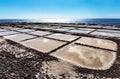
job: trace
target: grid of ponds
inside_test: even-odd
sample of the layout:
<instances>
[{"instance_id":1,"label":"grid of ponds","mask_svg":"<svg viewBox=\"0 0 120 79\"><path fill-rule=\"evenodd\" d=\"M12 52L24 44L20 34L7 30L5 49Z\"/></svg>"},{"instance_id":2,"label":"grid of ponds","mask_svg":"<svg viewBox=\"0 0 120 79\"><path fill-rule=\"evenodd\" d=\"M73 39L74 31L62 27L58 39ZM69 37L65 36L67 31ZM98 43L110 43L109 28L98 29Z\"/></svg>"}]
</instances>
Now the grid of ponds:
<instances>
[{"instance_id":1,"label":"grid of ponds","mask_svg":"<svg viewBox=\"0 0 120 79\"><path fill-rule=\"evenodd\" d=\"M27 47L31 48L40 52L40 53L44 53L55 57L70 63L74 65L79 66L85 68L87 68L101 70L109 69L112 65L116 59L116 55L118 47L116 42L110 40L91 37L90 36L99 36L105 37L105 36L114 38L115 36L118 40L120 37L120 32L117 28L117 30L113 29L104 29L99 25L100 28L96 29L94 28L98 26L80 26L76 27L72 26L35 26L29 26L22 28L4 27L1 26L0 31L0 36L4 37L5 39L10 40L23 45ZM84 35L91 35L87 37ZM100 29L101 27L102 29ZM95 63L96 62L98 63Z\"/></svg>"}]
</instances>

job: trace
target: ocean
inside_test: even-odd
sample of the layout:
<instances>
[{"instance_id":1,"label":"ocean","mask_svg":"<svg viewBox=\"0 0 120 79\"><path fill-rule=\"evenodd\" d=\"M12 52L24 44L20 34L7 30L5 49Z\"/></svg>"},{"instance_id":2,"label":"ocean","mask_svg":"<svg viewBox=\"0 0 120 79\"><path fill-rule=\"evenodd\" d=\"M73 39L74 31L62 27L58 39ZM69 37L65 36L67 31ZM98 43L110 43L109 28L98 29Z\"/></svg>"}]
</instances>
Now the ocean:
<instances>
[{"instance_id":1,"label":"ocean","mask_svg":"<svg viewBox=\"0 0 120 79\"><path fill-rule=\"evenodd\" d=\"M0 23L9 22L31 22L35 23L36 22L40 23L45 22L50 22L55 23L53 22L64 23L74 23L78 24L82 23L89 24L100 24L109 25L113 25L120 26L120 19L48 19L50 20L46 19L38 19L40 20L36 19L38 20L34 19L0 19Z\"/></svg>"}]
</instances>

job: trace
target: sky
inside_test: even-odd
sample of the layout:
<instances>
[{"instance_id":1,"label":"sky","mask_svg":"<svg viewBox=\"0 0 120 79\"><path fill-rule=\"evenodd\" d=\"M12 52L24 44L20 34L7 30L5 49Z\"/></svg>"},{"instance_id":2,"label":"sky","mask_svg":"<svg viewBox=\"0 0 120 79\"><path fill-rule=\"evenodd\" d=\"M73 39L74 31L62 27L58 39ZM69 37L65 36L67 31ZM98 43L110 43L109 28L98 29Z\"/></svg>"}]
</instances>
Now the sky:
<instances>
[{"instance_id":1,"label":"sky","mask_svg":"<svg viewBox=\"0 0 120 79\"><path fill-rule=\"evenodd\" d=\"M50 18L63 18L61 19L70 18L120 18L120 0L0 0L0 19L33 19Z\"/></svg>"}]
</instances>

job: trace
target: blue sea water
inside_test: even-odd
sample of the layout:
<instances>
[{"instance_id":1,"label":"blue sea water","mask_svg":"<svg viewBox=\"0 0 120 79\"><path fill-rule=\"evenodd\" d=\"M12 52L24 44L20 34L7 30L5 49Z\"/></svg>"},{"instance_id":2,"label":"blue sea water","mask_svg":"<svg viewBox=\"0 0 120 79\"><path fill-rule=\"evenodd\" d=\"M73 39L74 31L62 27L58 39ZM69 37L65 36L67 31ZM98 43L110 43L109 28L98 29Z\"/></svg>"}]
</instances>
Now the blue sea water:
<instances>
[{"instance_id":1,"label":"blue sea water","mask_svg":"<svg viewBox=\"0 0 120 79\"><path fill-rule=\"evenodd\" d=\"M120 19L71 19L71 22L69 19L68 23L73 23L80 24L78 23L92 24L102 24L111 25L115 25L120 26ZM32 23L36 22L40 23L45 22L49 22L50 20L49 18L49 21L45 20L47 21L44 20L43 22L43 19L36 20L34 19L35 20L31 19L0 19L0 23L9 22L34 22ZM65 23L67 22L66 20ZM54 22L53 20L52 22ZM59 22L59 21L58 20L58 22ZM63 20L63 22L64 22L64 21Z\"/></svg>"},{"instance_id":2,"label":"blue sea water","mask_svg":"<svg viewBox=\"0 0 120 79\"><path fill-rule=\"evenodd\" d=\"M102 24L111 25L115 25L120 26L120 19L85 19L81 20L79 22L79 20L76 22L80 23L93 24Z\"/></svg>"}]
</instances>

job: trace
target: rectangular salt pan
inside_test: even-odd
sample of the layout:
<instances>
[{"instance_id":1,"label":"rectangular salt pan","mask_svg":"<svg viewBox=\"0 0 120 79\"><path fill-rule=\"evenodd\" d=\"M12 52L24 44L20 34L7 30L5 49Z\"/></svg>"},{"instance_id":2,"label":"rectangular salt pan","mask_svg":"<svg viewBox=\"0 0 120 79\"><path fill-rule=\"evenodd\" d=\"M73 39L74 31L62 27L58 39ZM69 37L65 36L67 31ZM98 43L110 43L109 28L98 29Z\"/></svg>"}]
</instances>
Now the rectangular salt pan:
<instances>
[{"instance_id":1,"label":"rectangular salt pan","mask_svg":"<svg viewBox=\"0 0 120 79\"><path fill-rule=\"evenodd\" d=\"M10 28L10 30L22 30L22 28Z\"/></svg>"},{"instance_id":2,"label":"rectangular salt pan","mask_svg":"<svg viewBox=\"0 0 120 79\"><path fill-rule=\"evenodd\" d=\"M51 32L41 31L34 31L36 32L31 32L28 34L38 35L39 36L43 36L49 34L51 34Z\"/></svg>"},{"instance_id":3,"label":"rectangular salt pan","mask_svg":"<svg viewBox=\"0 0 120 79\"><path fill-rule=\"evenodd\" d=\"M72 44L70 45L69 45L60 49L61 50L57 50L57 51L50 54L51 55L67 62L70 62L71 64L85 68L99 70L105 70L110 68L116 59L116 52L109 51L105 50L95 49L96 48L87 47L79 45Z\"/></svg>"},{"instance_id":4,"label":"rectangular salt pan","mask_svg":"<svg viewBox=\"0 0 120 79\"><path fill-rule=\"evenodd\" d=\"M49 27L45 26L41 27L43 26L39 27L36 27L36 29L48 30L50 30L56 28L58 27L54 27L50 26L52 27L47 26Z\"/></svg>"},{"instance_id":5,"label":"rectangular salt pan","mask_svg":"<svg viewBox=\"0 0 120 79\"><path fill-rule=\"evenodd\" d=\"M118 30L119 29L120 31L120 28L113 26L104 26L101 28L107 29L111 29L112 30L113 29Z\"/></svg>"},{"instance_id":6,"label":"rectangular salt pan","mask_svg":"<svg viewBox=\"0 0 120 79\"><path fill-rule=\"evenodd\" d=\"M39 51L43 53L47 53L57 48L62 45L66 44L66 42L63 42L55 40L44 38L37 38L35 39L34 39L22 42L20 43L23 44L25 46L26 46Z\"/></svg>"},{"instance_id":7,"label":"rectangular salt pan","mask_svg":"<svg viewBox=\"0 0 120 79\"><path fill-rule=\"evenodd\" d=\"M70 41L74 40L78 38L78 36L70 35L65 34L55 33L56 34L48 35L47 37L56 39L66 41Z\"/></svg>"},{"instance_id":8,"label":"rectangular salt pan","mask_svg":"<svg viewBox=\"0 0 120 79\"><path fill-rule=\"evenodd\" d=\"M83 37L78 40L74 42L77 43L93 46L96 47L105 48L103 49L108 49L112 50L117 51L117 44L115 42L108 40L101 39L95 38L85 37Z\"/></svg>"},{"instance_id":9,"label":"rectangular salt pan","mask_svg":"<svg viewBox=\"0 0 120 79\"><path fill-rule=\"evenodd\" d=\"M67 31L68 33L69 29L59 28L57 29L52 29L53 31L57 31L66 32Z\"/></svg>"},{"instance_id":10,"label":"rectangular salt pan","mask_svg":"<svg viewBox=\"0 0 120 79\"><path fill-rule=\"evenodd\" d=\"M68 32L75 33L82 34L86 34L92 31L86 30L71 30Z\"/></svg>"},{"instance_id":11,"label":"rectangular salt pan","mask_svg":"<svg viewBox=\"0 0 120 79\"><path fill-rule=\"evenodd\" d=\"M14 27L9 27L5 26L2 28L7 29L12 29Z\"/></svg>"},{"instance_id":12,"label":"rectangular salt pan","mask_svg":"<svg viewBox=\"0 0 120 79\"><path fill-rule=\"evenodd\" d=\"M53 29L57 29L62 27L60 26L49 26L52 27Z\"/></svg>"},{"instance_id":13,"label":"rectangular salt pan","mask_svg":"<svg viewBox=\"0 0 120 79\"><path fill-rule=\"evenodd\" d=\"M42 27L38 26L35 26L30 28L36 29L40 29Z\"/></svg>"},{"instance_id":14,"label":"rectangular salt pan","mask_svg":"<svg viewBox=\"0 0 120 79\"><path fill-rule=\"evenodd\" d=\"M0 36L4 36L14 34L15 34L19 32L11 31L8 31L4 32L0 32Z\"/></svg>"},{"instance_id":15,"label":"rectangular salt pan","mask_svg":"<svg viewBox=\"0 0 120 79\"><path fill-rule=\"evenodd\" d=\"M86 27L95 28L102 28L102 26L98 25L89 25Z\"/></svg>"},{"instance_id":16,"label":"rectangular salt pan","mask_svg":"<svg viewBox=\"0 0 120 79\"><path fill-rule=\"evenodd\" d=\"M116 30L104 30L100 29L96 31L103 32L114 33L120 33L120 31Z\"/></svg>"},{"instance_id":17,"label":"rectangular salt pan","mask_svg":"<svg viewBox=\"0 0 120 79\"><path fill-rule=\"evenodd\" d=\"M106 32L94 31L96 32L91 33L91 35L97 35L104 36L115 37L119 37L120 39L120 33L116 33L112 32L114 33Z\"/></svg>"},{"instance_id":18,"label":"rectangular salt pan","mask_svg":"<svg viewBox=\"0 0 120 79\"><path fill-rule=\"evenodd\" d=\"M51 27L44 27L40 29L47 30L51 30L53 28Z\"/></svg>"},{"instance_id":19,"label":"rectangular salt pan","mask_svg":"<svg viewBox=\"0 0 120 79\"><path fill-rule=\"evenodd\" d=\"M77 28L80 30L91 31L95 30L95 29L83 28Z\"/></svg>"},{"instance_id":20,"label":"rectangular salt pan","mask_svg":"<svg viewBox=\"0 0 120 79\"><path fill-rule=\"evenodd\" d=\"M73 27L61 27L62 29L66 29L70 30L71 29L76 29Z\"/></svg>"},{"instance_id":21,"label":"rectangular salt pan","mask_svg":"<svg viewBox=\"0 0 120 79\"><path fill-rule=\"evenodd\" d=\"M4 38L17 42L21 42L20 41L32 38L36 37L31 35L21 33L21 34L10 35L8 36L4 36Z\"/></svg>"},{"instance_id":22,"label":"rectangular salt pan","mask_svg":"<svg viewBox=\"0 0 120 79\"><path fill-rule=\"evenodd\" d=\"M9 31L5 29L4 29L0 29L0 32Z\"/></svg>"},{"instance_id":23,"label":"rectangular salt pan","mask_svg":"<svg viewBox=\"0 0 120 79\"><path fill-rule=\"evenodd\" d=\"M25 32L25 33L29 32L33 32L34 30L27 29L23 29L21 30L16 30L19 32Z\"/></svg>"}]
</instances>

